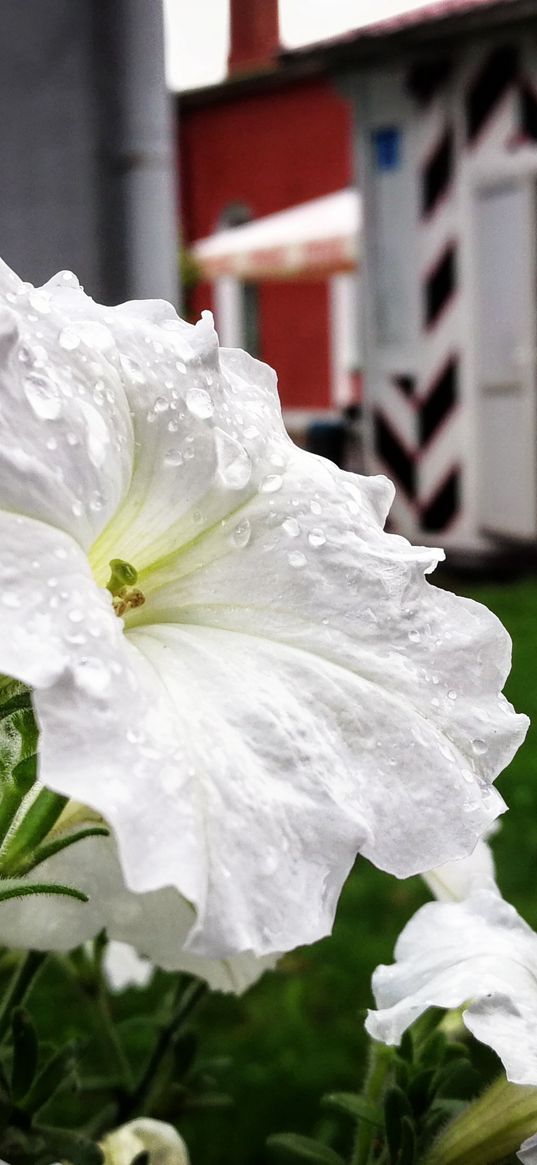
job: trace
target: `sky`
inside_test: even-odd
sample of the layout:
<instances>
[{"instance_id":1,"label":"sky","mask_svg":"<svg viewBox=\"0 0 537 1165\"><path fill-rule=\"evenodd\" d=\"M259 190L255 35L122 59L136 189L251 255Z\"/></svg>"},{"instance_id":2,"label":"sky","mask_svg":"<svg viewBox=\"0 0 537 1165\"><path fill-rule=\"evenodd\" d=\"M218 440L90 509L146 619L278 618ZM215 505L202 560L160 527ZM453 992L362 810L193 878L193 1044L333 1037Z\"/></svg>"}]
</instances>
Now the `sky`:
<instances>
[{"instance_id":1,"label":"sky","mask_svg":"<svg viewBox=\"0 0 537 1165\"><path fill-rule=\"evenodd\" d=\"M228 32L228 0L164 0L166 35L167 75L169 86L175 90L191 88L217 81L225 75L226 67ZM279 0L281 39L287 48L332 36L363 25L422 6L427 0Z\"/></svg>"}]
</instances>

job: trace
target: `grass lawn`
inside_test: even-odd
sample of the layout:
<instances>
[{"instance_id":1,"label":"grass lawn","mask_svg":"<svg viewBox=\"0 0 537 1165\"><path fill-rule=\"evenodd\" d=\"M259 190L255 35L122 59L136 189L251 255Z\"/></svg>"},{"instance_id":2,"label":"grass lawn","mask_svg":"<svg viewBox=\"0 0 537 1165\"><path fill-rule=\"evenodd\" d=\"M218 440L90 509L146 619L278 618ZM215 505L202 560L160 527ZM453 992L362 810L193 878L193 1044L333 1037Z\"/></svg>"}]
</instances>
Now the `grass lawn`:
<instances>
[{"instance_id":1,"label":"grass lawn","mask_svg":"<svg viewBox=\"0 0 537 1165\"><path fill-rule=\"evenodd\" d=\"M360 860L343 893L332 937L286 958L277 972L268 975L242 999L212 996L198 1024L205 1054L230 1058L230 1065L222 1074L222 1083L234 1096L235 1108L188 1116L182 1125L194 1160L209 1165L262 1165L264 1139L269 1132L293 1130L310 1134L323 1118L317 1102L324 1091L353 1088L362 1076L364 1044L360 1011L370 1002L369 980L372 969L381 961L391 961L393 944L403 924L428 895L420 879L397 882ZM513 670L505 691L518 710L528 713L535 723L523 748L497 784L511 809L494 844L501 888L526 918L537 929L537 896L534 885L537 866L537 581L525 580L509 584L456 587L492 608L507 627L514 641Z\"/></svg>"}]
</instances>

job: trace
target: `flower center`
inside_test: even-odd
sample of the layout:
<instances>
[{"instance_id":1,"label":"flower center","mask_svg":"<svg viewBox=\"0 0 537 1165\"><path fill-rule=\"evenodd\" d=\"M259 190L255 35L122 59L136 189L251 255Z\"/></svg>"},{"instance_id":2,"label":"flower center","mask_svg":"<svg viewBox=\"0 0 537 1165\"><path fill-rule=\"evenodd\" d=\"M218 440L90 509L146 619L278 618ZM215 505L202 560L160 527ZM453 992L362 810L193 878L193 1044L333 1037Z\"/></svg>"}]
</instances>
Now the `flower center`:
<instances>
[{"instance_id":1,"label":"flower center","mask_svg":"<svg viewBox=\"0 0 537 1165\"><path fill-rule=\"evenodd\" d=\"M128 611L139 607L145 603L145 596L141 590L135 587L138 576L136 569L129 563L120 559L114 559L109 562L111 572L106 587L113 596L113 607L117 616L121 617Z\"/></svg>"}]
</instances>

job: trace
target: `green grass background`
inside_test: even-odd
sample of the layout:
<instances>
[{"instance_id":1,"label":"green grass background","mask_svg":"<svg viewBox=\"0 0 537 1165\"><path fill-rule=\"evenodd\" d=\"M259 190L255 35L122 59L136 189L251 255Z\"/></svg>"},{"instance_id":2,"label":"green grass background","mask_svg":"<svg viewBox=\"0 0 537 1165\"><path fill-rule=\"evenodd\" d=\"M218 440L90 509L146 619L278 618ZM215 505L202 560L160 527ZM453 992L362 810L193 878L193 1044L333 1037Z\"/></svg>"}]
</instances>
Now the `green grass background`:
<instances>
[{"instance_id":1,"label":"green grass background","mask_svg":"<svg viewBox=\"0 0 537 1165\"><path fill-rule=\"evenodd\" d=\"M370 975L379 961L390 962L395 940L406 920L429 896L420 878L398 882L359 859L343 893L332 937L287 957L276 972L267 975L241 999L212 995L198 1021L204 1054L231 1057L222 1081L235 1099L233 1110L186 1114L182 1125L195 1165L259 1165L264 1161L263 1144L269 1132L292 1130L308 1134L324 1130L318 1101L324 1091L357 1088L364 1066L363 1010L370 1002ZM494 845L498 877L503 893L537 929L537 896L534 883L537 866L537 581L525 579L514 583L470 586L459 583L451 587L485 603L498 615L513 637L513 668L505 692L518 710L526 712L534 721L525 744L497 783L510 808Z\"/></svg>"}]
</instances>

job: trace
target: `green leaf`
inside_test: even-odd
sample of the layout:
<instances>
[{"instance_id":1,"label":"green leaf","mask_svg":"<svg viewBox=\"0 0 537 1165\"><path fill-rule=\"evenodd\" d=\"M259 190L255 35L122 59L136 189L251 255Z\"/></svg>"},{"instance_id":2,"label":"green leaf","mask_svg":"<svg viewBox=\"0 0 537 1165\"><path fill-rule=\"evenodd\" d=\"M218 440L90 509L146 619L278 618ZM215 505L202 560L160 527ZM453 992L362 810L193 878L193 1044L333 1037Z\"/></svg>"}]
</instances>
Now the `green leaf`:
<instances>
[{"instance_id":1,"label":"green leaf","mask_svg":"<svg viewBox=\"0 0 537 1165\"><path fill-rule=\"evenodd\" d=\"M402 1142L402 1124L405 1117L411 1120L412 1114L409 1102L404 1092L398 1086L392 1086L386 1090L384 1102L384 1115L386 1135L390 1156L391 1165L397 1165Z\"/></svg>"},{"instance_id":2,"label":"green leaf","mask_svg":"<svg viewBox=\"0 0 537 1165\"><path fill-rule=\"evenodd\" d=\"M33 753L18 762L13 768L12 777L13 782L18 793L23 797L29 792L35 783L37 776L37 753Z\"/></svg>"},{"instance_id":3,"label":"green leaf","mask_svg":"<svg viewBox=\"0 0 537 1165\"><path fill-rule=\"evenodd\" d=\"M422 1066L436 1066L443 1061L447 1041L445 1035L439 1031L435 1031L428 1036L421 1046L419 1059Z\"/></svg>"},{"instance_id":4,"label":"green leaf","mask_svg":"<svg viewBox=\"0 0 537 1165\"><path fill-rule=\"evenodd\" d=\"M12 1015L13 1055L11 1079L11 1086L13 1097L17 1101L26 1095L32 1084L37 1069L38 1055L38 1037L32 1020L28 1012L23 1008L17 1008Z\"/></svg>"},{"instance_id":5,"label":"green leaf","mask_svg":"<svg viewBox=\"0 0 537 1165\"><path fill-rule=\"evenodd\" d=\"M414 1056L414 1050L412 1034L410 1029L407 1029L404 1033L402 1037L399 1049L399 1055L409 1063L412 1063Z\"/></svg>"},{"instance_id":6,"label":"green leaf","mask_svg":"<svg viewBox=\"0 0 537 1165\"><path fill-rule=\"evenodd\" d=\"M446 1097L463 1100L469 1100L478 1094L481 1084L481 1080L479 1074L467 1060L460 1060L438 1073L438 1083L435 1094L439 1097Z\"/></svg>"},{"instance_id":7,"label":"green leaf","mask_svg":"<svg viewBox=\"0 0 537 1165\"><path fill-rule=\"evenodd\" d=\"M331 1148L310 1138L291 1133L270 1136L267 1141L267 1147L271 1159L284 1165L295 1165L300 1162L310 1165L344 1165L343 1159Z\"/></svg>"},{"instance_id":8,"label":"green leaf","mask_svg":"<svg viewBox=\"0 0 537 1165\"><path fill-rule=\"evenodd\" d=\"M352 1093L332 1093L324 1096L321 1102L322 1106L348 1116L355 1120L362 1120L372 1125L382 1128L384 1123L382 1111L359 1095Z\"/></svg>"},{"instance_id":9,"label":"green leaf","mask_svg":"<svg viewBox=\"0 0 537 1165\"><path fill-rule=\"evenodd\" d=\"M38 1112L64 1084L68 1083L72 1078L76 1068L79 1045L76 1041L72 1042L55 1052L35 1079L32 1086L23 1099L21 1106L25 1112L34 1113Z\"/></svg>"},{"instance_id":10,"label":"green leaf","mask_svg":"<svg viewBox=\"0 0 537 1165\"><path fill-rule=\"evenodd\" d=\"M402 1117L401 1132L401 1142L397 1161L397 1165L414 1165L416 1150L416 1140L414 1128L411 1120L406 1116Z\"/></svg>"},{"instance_id":11,"label":"green leaf","mask_svg":"<svg viewBox=\"0 0 537 1165\"><path fill-rule=\"evenodd\" d=\"M433 1085L436 1075L434 1067L425 1068L415 1074L411 1080L407 1090L407 1095L411 1106L414 1112L421 1113L427 1108L434 1090Z\"/></svg>"}]
</instances>

